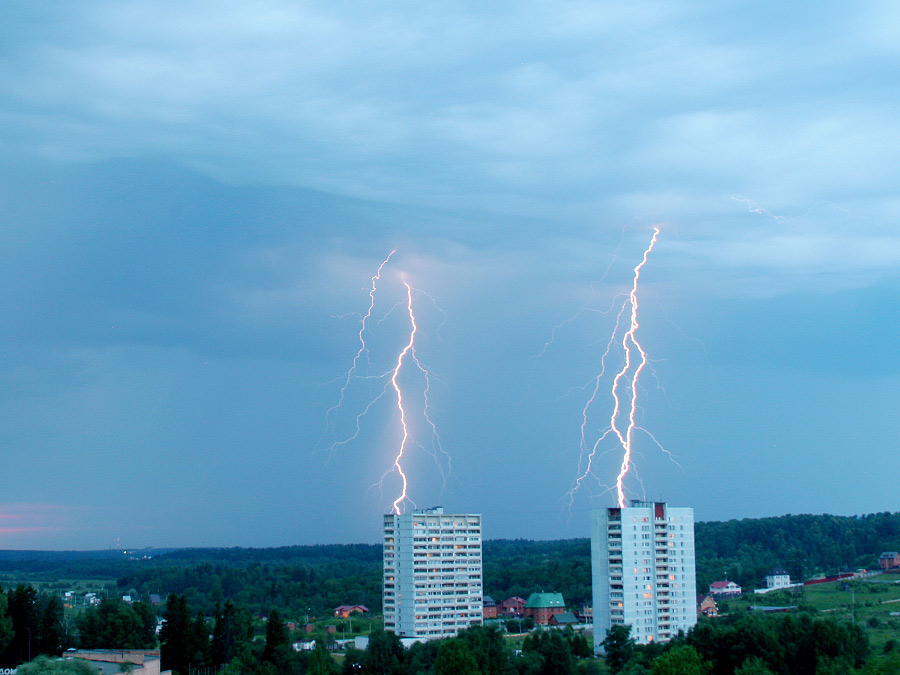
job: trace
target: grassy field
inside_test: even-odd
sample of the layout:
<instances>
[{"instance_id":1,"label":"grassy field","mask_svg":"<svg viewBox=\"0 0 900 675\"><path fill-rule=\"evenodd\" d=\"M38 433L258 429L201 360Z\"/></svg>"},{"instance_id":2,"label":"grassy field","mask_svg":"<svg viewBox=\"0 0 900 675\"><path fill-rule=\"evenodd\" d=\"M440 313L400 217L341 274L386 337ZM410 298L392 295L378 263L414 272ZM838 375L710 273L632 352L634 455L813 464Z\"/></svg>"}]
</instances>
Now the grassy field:
<instances>
[{"instance_id":1,"label":"grassy field","mask_svg":"<svg viewBox=\"0 0 900 675\"><path fill-rule=\"evenodd\" d=\"M879 651L890 638L900 641L900 574L881 574L869 578L846 580L819 584L761 595L748 594L740 598L726 600L719 608L728 612L744 611L754 606L798 606L845 621L854 622L865 629L874 647ZM898 616L891 616L891 612L897 612Z\"/></svg>"},{"instance_id":2,"label":"grassy field","mask_svg":"<svg viewBox=\"0 0 900 675\"><path fill-rule=\"evenodd\" d=\"M20 584L33 586L39 593L45 593L63 596L66 591L73 591L82 600L85 593L92 592L102 595L120 593L115 579L99 579L95 578L85 579L64 579L54 578L50 580L43 580L35 575L19 575L7 573L0 575L0 584L8 592Z\"/></svg>"}]
</instances>

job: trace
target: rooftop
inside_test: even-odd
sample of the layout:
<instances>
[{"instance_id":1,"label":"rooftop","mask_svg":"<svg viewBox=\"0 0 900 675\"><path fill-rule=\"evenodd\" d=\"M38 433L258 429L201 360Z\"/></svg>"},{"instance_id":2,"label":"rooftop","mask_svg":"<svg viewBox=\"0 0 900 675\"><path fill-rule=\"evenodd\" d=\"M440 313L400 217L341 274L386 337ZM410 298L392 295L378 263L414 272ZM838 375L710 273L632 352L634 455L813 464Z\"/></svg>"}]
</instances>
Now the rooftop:
<instances>
[{"instance_id":1,"label":"rooftop","mask_svg":"<svg viewBox=\"0 0 900 675\"><path fill-rule=\"evenodd\" d=\"M526 608L545 608L560 607L564 608L565 604L561 593L532 593L529 597L525 605Z\"/></svg>"}]
</instances>

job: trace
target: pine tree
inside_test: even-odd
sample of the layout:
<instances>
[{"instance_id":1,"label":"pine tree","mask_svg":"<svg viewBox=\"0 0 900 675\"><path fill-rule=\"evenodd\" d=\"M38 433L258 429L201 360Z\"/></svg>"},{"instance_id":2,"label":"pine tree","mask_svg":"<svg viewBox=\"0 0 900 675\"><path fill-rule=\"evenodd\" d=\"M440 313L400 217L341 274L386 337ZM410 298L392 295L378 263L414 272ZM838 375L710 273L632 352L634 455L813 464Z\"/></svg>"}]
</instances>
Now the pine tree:
<instances>
[{"instance_id":1,"label":"pine tree","mask_svg":"<svg viewBox=\"0 0 900 675\"><path fill-rule=\"evenodd\" d=\"M163 670L171 670L177 675L188 675L191 656L191 615L184 595L171 594L167 600L163 626L160 633L161 651L161 666Z\"/></svg>"}]
</instances>

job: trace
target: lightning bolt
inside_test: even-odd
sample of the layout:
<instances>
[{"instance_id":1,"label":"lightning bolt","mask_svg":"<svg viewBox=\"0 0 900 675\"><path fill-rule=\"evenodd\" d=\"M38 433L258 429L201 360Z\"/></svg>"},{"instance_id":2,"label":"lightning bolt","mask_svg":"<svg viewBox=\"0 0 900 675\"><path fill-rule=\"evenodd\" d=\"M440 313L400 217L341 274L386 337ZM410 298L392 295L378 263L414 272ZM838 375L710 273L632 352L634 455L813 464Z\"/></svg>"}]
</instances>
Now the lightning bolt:
<instances>
[{"instance_id":1,"label":"lightning bolt","mask_svg":"<svg viewBox=\"0 0 900 675\"><path fill-rule=\"evenodd\" d=\"M452 471L452 457L445 451L436 425L431 416L431 403L430 398L432 374L419 357L414 344L410 353L418 370L422 373L425 383L423 394L424 406L422 412L424 418L431 430L432 446L431 454L441 474L444 488L446 488L447 478ZM420 289L410 289L426 297L443 319L434 332L437 336L447 316L438 305L433 297ZM448 466L445 471L439 455L443 456ZM410 300L408 307L411 314L412 305ZM424 449L423 445L417 444Z\"/></svg>"},{"instance_id":2,"label":"lightning bolt","mask_svg":"<svg viewBox=\"0 0 900 675\"><path fill-rule=\"evenodd\" d=\"M408 499L408 479L403 469L402 464L409 436L409 431L406 420L406 413L403 403L403 393L397 381L405 358L408 354L412 354L415 361L419 363L414 354L416 334L418 330L412 303L412 288L408 283L404 282L407 292L407 306L411 327L408 342L398 355L397 362L391 377L391 383L396 395L396 404L399 412L402 431L402 439L396 456L393 463L393 468L401 478L401 493L392 505L392 511L398 515L402 514L400 505Z\"/></svg>"},{"instance_id":3,"label":"lightning bolt","mask_svg":"<svg viewBox=\"0 0 900 675\"><path fill-rule=\"evenodd\" d=\"M623 227L620 239L603 274L599 279L591 283L591 293L590 298L581 305L572 316L565 319L552 327L550 335L548 339L539 353L533 356L534 359L538 359L548 352L551 346L555 343L557 332L567 325L572 323L578 319L583 313L593 312L603 314L612 311L613 306L606 310L599 310L592 307L597 294L597 286L603 283L609 274L614 264L617 262L619 253L625 238L626 227Z\"/></svg>"},{"instance_id":4,"label":"lightning bolt","mask_svg":"<svg viewBox=\"0 0 900 675\"><path fill-rule=\"evenodd\" d=\"M414 309L413 296L414 292L424 295L439 309L431 296L413 287L404 280L404 285L407 291L407 311L410 329L408 342L398 354L396 364L391 373L390 383L396 396L396 405L399 416L402 434L399 447L391 468L382 477L381 485L391 472L397 472L401 481L401 492L392 504L392 512L401 515L403 502L409 501L409 479L403 468L403 462L411 436L407 422L407 412L404 406L403 392L399 383L399 378L407 357L414 365L416 370L421 373L425 383L422 394L424 403L422 410L422 416L431 429L433 450L431 454L440 471L444 484L452 468L451 457L443 448L438 430L431 416L431 404L429 396L431 388L431 373L419 356L416 347L416 339L419 329ZM443 455L447 462L446 473L437 453ZM420 447L425 448L419 443L415 443Z\"/></svg>"},{"instance_id":5,"label":"lightning bolt","mask_svg":"<svg viewBox=\"0 0 900 675\"><path fill-rule=\"evenodd\" d=\"M375 295L377 291L377 285L381 278L382 271L397 250L392 250L379 266L375 274L371 279L371 287L369 291L370 302L367 310L360 321L360 329L358 335L360 345L350 367L345 375L344 382L341 388L338 402L326 411L326 431L329 427L330 419L343 405L348 390L356 372L360 360L364 354L368 357L368 348L365 338L365 334L368 328L368 323L375 308ZM337 441L329 448L332 452L337 446L346 444L358 437L360 430L360 421L376 401L380 399L385 389L380 396L369 403L365 410L356 419L356 429L354 434L348 438L341 441ZM384 374L374 379L384 378Z\"/></svg>"},{"instance_id":6,"label":"lightning bolt","mask_svg":"<svg viewBox=\"0 0 900 675\"><path fill-rule=\"evenodd\" d=\"M788 219L783 216L777 215L760 206L752 200L742 197L732 196L731 199L733 200L747 205L748 212L768 217L780 224L785 224Z\"/></svg>"},{"instance_id":7,"label":"lightning bolt","mask_svg":"<svg viewBox=\"0 0 900 675\"><path fill-rule=\"evenodd\" d=\"M658 240L660 229L654 227L653 236L640 261L635 267L631 290L619 309L614 327L601 360L601 370L595 379L592 393L582 410L579 474L568 494L571 508L576 493L582 486L585 480L594 473L594 463L599 456L610 451L598 453L602 443L614 435L623 453L621 463L614 486L607 486L607 491L615 490L619 507L626 507L624 481L632 468L633 444L636 429L648 434L662 451L671 456L652 434L637 425L638 386L641 375L649 363L647 354L637 338L639 324L639 301L638 292L641 273ZM616 345L626 312L629 308L627 328L618 342L625 360L614 376L610 392L614 403L608 425L593 444L588 443L589 413L599 397L602 387L602 381L607 369L607 361ZM626 406L622 406L624 395L619 393L625 382L629 384L631 394ZM624 413L623 408L627 408L627 424L623 430L621 418Z\"/></svg>"},{"instance_id":8,"label":"lightning bolt","mask_svg":"<svg viewBox=\"0 0 900 675\"><path fill-rule=\"evenodd\" d=\"M404 467L404 461L412 443L432 455L439 469L445 484L452 467L450 455L444 450L437 427L432 416L431 394L432 388L432 373L418 354L416 342L419 330L414 304L414 295L419 294L430 300L436 311L446 320L446 316L431 296L402 280L405 291L405 308L409 323L408 337L405 344L397 354L393 366L379 374L367 374L359 372L362 359L371 364L367 336L398 309L404 305L403 300L397 301L385 315L373 323L377 295L383 270L397 251L392 252L384 259L371 279L368 309L361 318L358 334L359 347L347 372L340 379L342 383L337 403L326 412L326 430L335 413L343 407L352 383L356 380L376 380L382 385L379 391L355 417L355 427L352 433L345 438L335 441L330 448L331 453L340 446L350 444L361 435L362 421L376 405L392 391L396 411L399 417L401 436L400 444L392 463L375 486L383 487L386 479L395 472L399 477L401 484L400 494L392 504L392 511L400 515L404 503L411 500L409 496L409 476ZM410 413L401 380L405 371L412 367L423 377L421 414L431 432L431 447L430 451L413 437L409 421ZM446 461L446 471L442 459Z\"/></svg>"},{"instance_id":9,"label":"lightning bolt","mask_svg":"<svg viewBox=\"0 0 900 675\"><path fill-rule=\"evenodd\" d=\"M622 337L622 345L625 355L625 363L614 379L612 393L615 403L610 423L624 450L622 462L616 481L616 492L620 508L627 507L624 489L624 481L631 465L632 446L636 424L636 413L638 402L638 383L640 376L647 364L647 354L635 336L640 325L638 319L638 287L642 268L647 262L660 234L659 228L654 228L654 233L641 261L634 269L633 285L629 297L631 308L631 318L629 330ZM627 428L624 437L617 426L620 403L617 387L631 366L632 344L640 355L640 362L634 371L631 381L631 397Z\"/></svg>"}]
</instances>

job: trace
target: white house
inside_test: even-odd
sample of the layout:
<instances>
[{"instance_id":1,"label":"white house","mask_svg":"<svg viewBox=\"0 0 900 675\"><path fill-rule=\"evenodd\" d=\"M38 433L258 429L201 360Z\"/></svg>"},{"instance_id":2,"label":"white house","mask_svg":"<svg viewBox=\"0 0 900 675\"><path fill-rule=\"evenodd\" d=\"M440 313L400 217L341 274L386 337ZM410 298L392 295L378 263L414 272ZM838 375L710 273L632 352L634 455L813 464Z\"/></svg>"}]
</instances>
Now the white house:
<instances>
[{"instance_id":1,"label":"white house","mask_svg":"<svg viewBox=\"0 0 900 675\"><path fill-rule=\"evenodd\" d=\"M782 568L778 568L771 571L765 578L766 587L769 589L781 588L790 586L791 584L790 576L788 571Z\"/></svg>"},{"instance_id":2,"label":"white house","mask_svg":"<svg viewBox=\"0 0 900 675\"><path fill-rule=\"evenodd\" d=\"M742 593L742 587L731 581L716 581L709 585L709 593L714 596L719 597L739 597Z\"/></svg>"}]
</instances>

